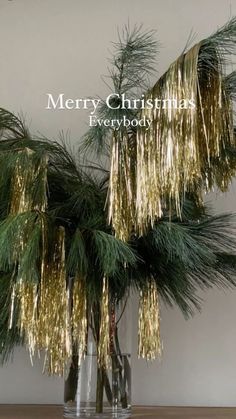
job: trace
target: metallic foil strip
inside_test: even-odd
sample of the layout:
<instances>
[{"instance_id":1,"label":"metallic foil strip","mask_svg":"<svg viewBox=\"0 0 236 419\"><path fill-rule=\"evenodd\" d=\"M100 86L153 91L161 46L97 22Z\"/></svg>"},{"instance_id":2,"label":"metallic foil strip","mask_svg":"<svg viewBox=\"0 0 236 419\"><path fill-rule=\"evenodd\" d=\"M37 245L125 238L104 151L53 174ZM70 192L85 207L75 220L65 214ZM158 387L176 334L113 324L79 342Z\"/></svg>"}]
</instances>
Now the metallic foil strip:
<instances>
[{"instance_id":1,"label":"metallic foil strip","mask_svg":"<svg viewBox=\"0 0 236 419\"><path fill-rule=\"evenodd\" d=\"M12 282L11 289L12 287L11 294L11 300L10 313L9 322L8 326L9 330L12 329L14 317L15 312L15 308L16 290L16 285L13 280ZM14 277L14 271L12 277L13 279Z\"/></svg>"},{"instance_id":2,"label":"metallic foil strip","mask_svg":"<svg viewBox=\"0 0 236 419\"><path fill-rule=\"evenodd\" d=\"M88 328L87 315L87 300L85 282L83 278L77 277L74 282L72 294L72 313L71 322L73 342L76 345L78 354L79 364L86 352L87 346L87 332Z\"/></svg>"},{"instance_id":3,"label":"metallic foil strip","mask_svg":"<svg viewBox=\"0 0 236 419\"><path fill-rule=\"evenodd\" d=\"M197 125L197 113L195 109L181 109L172 102L170 106L160 106L159 109L143 110L143 114L147 114L148 118L152 120L152 129L147 131L139 130L137 137L137 199L136 204L138 229L140 234L144 233L147 227L154 224L155 220L161 217L164 209L173 206L179 216L181 216L181 197L184 192L185 186L200 176L201 169L199 165L198 152L196 143ZM157 98L175 100L178 105L183 98L196 100L198 75L197 67L200 44L198 44L172 64L167 72L156 84L151 92L151 96L153 100Z\"/></svg>"},{"instance_id":4,"label":"metallic foil strip","mask_svg":"<svg viewBox=\"0 0 236 419\"><path fill-rule=\"evenodd\" d=\"M199 66L199 59L202 49L201 42L181 56L173 63L165 74L147 95L154 100L158 98L162 100L168 98L175 99L178 103L185 98L194 101L196 108L180 109L166 108L143 110L142 116L146 115L152 122L152 128L147 132L141 129L137 133L137 193L136 206L137 232L142 235L149 225L162 216L163 209L169 208L170 212L174 211L181 219L181 200L186 192L198 193L200 203L202 190L209 191L215 184L221 189L225 191L236 168L232 170L224 151L225 147L235 141L233 134L232 105L231 100L227 97L222 80L221 58L215 53L214 67Z\"/></svg>"},{"instance_id":5,"label":"metallic foil strip","mask_svg":"<svg viewBox=\"0 0 236 419\"><path fill-rule=\"evenodd\" d=\"M21 334L23 335L32 357L35 351L37 340L37 313L38 291L38 284L32 281L30 276L30 272L23 278L21 273L21 263L24 252L27 247L29 235L36 226L35 221L29 217L25 221L24 225L20 224L17 233L17 240L15 240L13 251L13 257L15 265L12 277L12 285L11 308L9 329L11 328L15 311L15 303L19 303L19 326ZM16 216L25 212L44 211L47 203L46 192L47 166L47 157L46 155L35 160L36 154L32 149L25 148L17 153L17 157L11 184L11 196L9 214L11 216ZM40 188L40 194L38 194L36 188Z\"/></svg>"},{"instance_id":6,"label":"metallic foil strip","mask_svg":"<svg viewBox=\"0 0 236 419\"><path fill-rule=\"evenodd\" d=\"M122 132L116 134L113 140L111 164L109 204L109 219L112 223L116 235L126 241L133 232L139 235L143 235L149 227L154 225L155 221L161 217L164 210L169 210L170 217L174 212L180 219L182 214L181 203L186 192L197 194L200 203L202 199L202 191L210 191L215 185L223 191L227 190L228 186L236 172L236 167L229 161L225 148L236 143L233 133L233 118L232 103L224 87L221 59L219 51L212 49L211 53L212 65L201 63L204 58L204 43L198 43L176 60L150 91L146 93L145 99L159 100L159 108L143 109L140 114L140 118L145 117L151 121L150 130L139 126L135 140L136 148L129 146L129 137ZM195 107L189 106L185 109L183 100L191 100Z\"/></svg>"},{"instance_id":7,"label":"metallic foil strip","mask_svg":"<svg viewBox=\"0 0 236 419\"><path fill-rule=\"evenodd\" d=\"M108 278L104 276L103 281L102 297L101 304L100 328L99 332L98 353L98 361L99 365L104 367L109 368L110 364L110 329L109 306L109 287Z\"/></svg>"},{"instance_id":8,"label":"metallic foil strip","mask_svg":"<svg viewBox=\"0 0 236 419\"><path fill-rule=\"evenodd\" d=\"M143 290L140 292L139 313L139 320L138 343L138 356L144 358L148 360L152 360L162 355L162 346L160 336L160 321L159 304L159 300L156 285L154 281L155 280L151 280L148 286L148 289Z\"/></svg>"},{"instance_id":9,"label":"metallic foil strip","mask_svg":"<svg viewBox=\"0 0 236 419\"><path fill-rule=\"evenodd\" d=\"M116 237L122 240L128 240L132 232L135 221L135 159L134 161L135 146L133 137L122 131L116 131L113 136L111 158L111 167L109 187L108 218L109 223L112 223L114 228Z\"/></svg>"},{"instance_id":10,"label":"metallic foil strip","mask_svg":"<svg viewBox=\"0 0 236 419\"><path fill-rule=\"evenodd\" d=\"M29 148L25 148L17 153L18 154L11 184L11 194L10 209L9 213L12 215L20 214L28 211L37 210L43 212L45 211L47 203L46 191L47 171L47 164L48 158L46 154L39 159L35 160L35 152ZM37 194L36 187L38 187L37 181L39 181L42 185L41 191L42 195L36 199Z\"/></svg>"},{"instance_id":11,"label":"metallic foil strip","mask_svg":"<svg viewBox=\"0 0 236 419\"><path fill-rule=\"evenodd\" d=\"M39 158L35 159L35 152L28 148L26 148L17 152L16 161L11 183L11 190L9 216L14 216L32 211L38 211L42 212L45 211L47 203L46 191L47 173L47 156L45 155ZM18 239L15 243L13 251L15 262L20 265L20 259L23 251L27 245L29 235L35 225L26 219L24 227L17 232ZM38 192L40 189L40 195Z\"/></svg>"},{"instance_id":12,"label":"metallic foil strip","mask_svg":"<svg viewBox=\"0 0 236 419\"><path fill-rule=\"evenodd\" d=\"M37 290L37 286L34 282L24 281L22 279L16 283L15 290L16 296L19 302L19 311L20 309L19 318L19 327L21 335L24 336L26 343L30 353L31 359L35 352L37 341L37 297L38 299Z\"/></svg>"},{"instance_id":13,"label":"metallic foil strip","mask_svg":"<svg viewBox=\"0 0 236 419\"><path fill-rule=\"evenodd\" d=\"M20 312L19 317L19 325L21 333L24 337L32 358L36 348L46 350L45 363L45 368L49 374L63 375L66 361L71 357L72 351L71 330L69 306L69 298L66 283L65 260L65 232L63 227L55 228L50 233L50 243L49 243L47 223L44 214L47 204L46 193L47 171L47 156L38 159L32 150L26 149L19 152L17 160L11 188L11 196L10 215L16 215L26 212L40 211L40 216L36 221L41 223L42 244L40 281L36 284L28 278L19 277L22 255L27 245L27 240L30 233L35 226L34 222L27 220L17 240L17 245L14 250L16 265L18 272L16 270L16 283L13 287L11 313L14 314L14 306L16 298L19 303Z\"/></svg>"},{"instance_id":14,"label":"metallic foil strip","mask_svg":"<svg viewBox=\"0 0 236 419\"><path fill-rule=\"evenodd\" d=\"M72 349L71 336L70 332L71 328L70 321L67 289L66 284L65 261L65 232L63 227L56 228L54 239L50 245L50 256L43 268L40 285L38 308L37 335L37 348L46 350L45 363L45 370L50 374L63 375L66 361L72 356Z\"/></svg>"},{"instance_id":15,"label":"metallic foil strip","mask_svg":"<svg viewBox=\"0 0 236 419\"><path fill-rule=\"evenodd\" d=\"M71 331L69 307L68 300L68 292L66 287L65 264L65 257L64 240L65 236L64 229L61 227L56 230L54 235L54 239L51 245L52 253L43 259L41 270L41 279L39 284L35 284L31 282L22 280L18 281L15 287L15 293L18 300L20 309L19 322L19 326L21 333L24 337L32 359L36 349L45 350L45 361L44 370L50 374L63 375L66 361L71 358L72 352ZM45 224L43 233L45 233Z\"/></svg>"},{"instance_id":16,"label":"metallic foil strip","mask_svg":"<svg viewBox=\"0 0 236 419\"><path fill-rule=\"evenodd\" d=\"M18 153L16 164L12 181L11 189L11 193L10 214L14 215L26 212L32 210L32 195L30 194L33 180L34 176L34 166L32 160L32 155L33 151L27 148ZM23 166L23 158L25 163Z\"/></svg>"}]
</instances>

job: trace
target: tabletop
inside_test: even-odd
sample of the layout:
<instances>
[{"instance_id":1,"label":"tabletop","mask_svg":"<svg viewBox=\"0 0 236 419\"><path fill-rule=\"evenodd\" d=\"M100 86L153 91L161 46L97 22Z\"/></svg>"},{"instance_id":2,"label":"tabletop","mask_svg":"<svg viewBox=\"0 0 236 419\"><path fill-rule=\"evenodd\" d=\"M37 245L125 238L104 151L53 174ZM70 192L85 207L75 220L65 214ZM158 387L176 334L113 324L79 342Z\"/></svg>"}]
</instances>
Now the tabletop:
<instances>
[{"instance_id":1,"label":"tabletop","mask_svg":"<svg viewBox=\"0 0 236 419\"><path fill-rule=\"evenodd\" d=\"M236 408L212 408L172 407L137 407L139 406L133 408L132 413L132 418L153 419L213 419L211 418L218 419L236 418ZM50 405L0 405L0 419L63 419L63 410L62 406Z\"/></svg>"}]
</instances>

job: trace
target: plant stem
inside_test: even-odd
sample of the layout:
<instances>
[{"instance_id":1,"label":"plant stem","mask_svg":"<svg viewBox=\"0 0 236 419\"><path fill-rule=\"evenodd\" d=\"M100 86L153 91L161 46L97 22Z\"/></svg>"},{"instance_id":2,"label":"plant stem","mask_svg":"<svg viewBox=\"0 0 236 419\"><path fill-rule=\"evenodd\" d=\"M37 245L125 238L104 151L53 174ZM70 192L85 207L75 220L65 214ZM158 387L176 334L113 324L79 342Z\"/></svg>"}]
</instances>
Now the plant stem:
<instances>
[{"instance_id":1,"label":"plant stem","mask_svg":"<svg viewBox=\"0 0 236 419\"><path fill-rule=\"evenodd\" d=\"M104 379L103 368L99 366L97 368L97 379L96 398L96 413L103 413L103 397Z\"/></svg>"},{"instance_id":2,"label":"plant stem","mask_svg":"<svg viewBox=\"0 0 236 419\"><path fill-rule=\"evenodd\" d=\"M73 355L71 363L69 372L68 377L65 382L64 397L64 402L66 403L69 401L75 401L77 388L78 376L79 372L78 363L78 357L77 355Z\"/></svg>"}]
</instances>

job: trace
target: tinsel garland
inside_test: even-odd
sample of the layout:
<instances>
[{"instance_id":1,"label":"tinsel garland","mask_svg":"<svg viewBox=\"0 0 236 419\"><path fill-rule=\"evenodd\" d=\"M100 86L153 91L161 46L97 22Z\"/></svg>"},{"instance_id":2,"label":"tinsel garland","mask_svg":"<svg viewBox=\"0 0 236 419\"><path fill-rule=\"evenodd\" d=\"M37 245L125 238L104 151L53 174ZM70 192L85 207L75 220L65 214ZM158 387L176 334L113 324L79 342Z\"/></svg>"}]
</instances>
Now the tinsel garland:
<instances>
[{"instance_id":1,"label":"tinsel garland","mask_svg":"<svg viewBox=\"0 0 236 419\"><path fill-rule=\"evenodd\" d=\"M79 362L79 364L86 352L87 346L87 341L88 323L87 319L88 315L87 310L88 309L87 304L86 287L84 278L77 277L74 281L73 289L72 294L72 311L71 322L73 341L76 344Z\"/></svg>"},{"instance_id":2,"label":"tinsel garland","mask_svg":"<svg viewBox=\"0 0 236 419\"><path fill-rule=\"evenodd\" d=\"M110 331L109 298L109 285L108 278L104 275L103 282L101 302L101 309L100 328L99 332L98 353L98 362L101 367L109 367L110 344Z\"/></svg>"},{"instance_id":3,"label":"tinsel garland","mask_svg":"<svg viewBox=\"0 0 236 419\"><path fill-rule=\"evenodd\" d=\"M138 343L138 353L139 357L145 358L148 360L152 360L161 355L162 351L162 346L160 338L160 324L159 301L158 294L155 282L151 280L148 285L148 288L140 291L139 312L139 320Z\"/></svg>"},{"instance_id":4,"label":"tinsel garland","mask_svg":"<svg viewBox=\"0 0 236 419\"><path fill-rule=\"evenodd\" d=\"M39 158L34 151L28 148L25 148L16 152L15 164L11 184L11 191L10 208L9 213L12 215L22 214L29 211L37 211L44 212L46 208L47 202L46 191L47 173L46 169L47 165L47 158L46 154ZM37 192L37 188L39 185L39 180L42 184L43 193L39 196Z\"/></svg>"},{"instance_id":5,"label":"tinsel garland","mask_svg":"<svg viewBox=\"0 0 236 419\"><path fill-rule=\"evenodd\" d=\"M141 236L163 215L163 210L169 210L170 218L173 212L181 219L181 202L186 192L194 193L200 203L202 199L202 190L210 191L215 184L222 190L226 191L236 168L232 168L223 150L234 143L233 130L232 105L224 85L222 65L220 54L215 49L211 52L212 63L208 66L204 61L204 44L198 43L187 52L181 55L146 95L145 99L154 103L157 97L161 104L166 99L168 105L143 109L140 114L141 119L145 117L151 121L150 129L138 128L135 139L122 131L114 134L112 146L109 198L109 220L112 224L117 237L126 241L135 233ZM151 281L148 291L140 297L139 346L139 355L151 359L160 354L159 320L158 313L158 298L154 283ZM196 105L185 108L185 99Z\"/></svg>"},{"instance_id":6,"label":"tinsel garland","mask_svg":"<svg viewBox=\"0 0 236 419\"><path fill-rule=\"evenodd\" d=\"M38 158L33 150L26 149L18 151L14 172L12 178L11 193L10 216L27 215L23 229L19 232L19 236L14 249L15 273L16 280L13 285L12 295L11 316L14 311L14 302L16 298L19 305L19 328L28 346L31 356L34 355L36 349L46 350L45 365L49 373L63 374L65 360L71 356L70 323L68 308L68 299L66 285L65 260L65 252L64 247L65 233L63 227L55 228L49 244L46 218L44 214L46 208L47 156ZM42 251L40 257L40 279L37 283L29 277L22 277L21 271L22 259L30 234L38 226L41 232ZM40 214L32 221L30 214ZM41 192L40 197L37 190L41 185Z\"/></svg>"},{"instance_id":7,"label":"tinsel garland","mask_svg":"<svg viewBox=\"0 0 236 419\"><path fill-rule=\"evenodd\" d=\"M11 310L12 308L12 315L13 313L15 301L19 302L19 327L21 335L25 336L26 343L29 349L30 356L32 362L32 357L34 354L36 349L37 323L37 301L38 297L37 292L37 285L33 283L24 281L21 278L14 286L12 296L12 300L13 304Z\"/></svg>"},{"instance_id":8,"label":"tinsel garland","mask_svg":"<svg viewBox=\"0 0 236 419\"><path fill-rule=\"evenodd\" d=\"M17 151L15 157L15 165L12 178L10 195L11 197L10 202L9 217L15 217L36 211L45 211L46 205L46 171L47 157L45 156L41 159L36 160L34 151L28 148ZM22 335L26 335L26 340L30 350L31 355L34 353L36 345L35 337L36 331L37 297L37 292L38 284L33 281L29 273L28 277L22 277L21 269L23 253L27 246L29 236L35 226L30 217L25 218L24 226L23 230L18 224L17 239L14 243L13 254L13 260L14 266L12 278L12 298L9 328L12 328L12 321L14 313L16 299L19 304L20 313L19 318L19 328ZM37 180L40 176L45 189L41 201L35 199L37 195L35 193L35 184L38 185Z\"/></svg>"},{"instance_id":9,"label":"tinsel garland","mask_svg":"<svg viewBox=\"0 0 236 419\"><path fill-rule=\"evenodd\" d=\"M232 145L234 141L233 132L232 104L224 85L221 57L219 51L213 50L211 66L204 61L204 44L199 43L178 58L167 71L147 94L145 99L155 99L171 101L171 105L143 109L139 118L147 117L151 122L150 129L138 128L136 139L136 150L132 149L132 153L125 141L113 142L113 146L110 181L109 212L116 235L120 238L126 240L132 230L139 235L144 234L149 226L162 216L164 208L168 208L171 216L172 210L181 218L181 200L186 192L198 192L200 201L202 189L209 190L216 184L222 190L226 190L235 170L231 168L224 151L227 145ZM196 106L185 108L179 105L185 99L190 101ZM130 202L135 202L135 207L131 212ZM131 164L135 167L135 172L130 170ZM173 105L174 100L177 105Z\"/></svg>"},{"instance_id":10,"label":"tinsel garland","mask_svg":"<svg viewBox=\"0 0 236 419\"><path fill-rule=\"evenodd\" d=\"M51 226L47 218L46 212L47 156L37 158L33 150L25 149L18 152L11 185L10 217L25 215L25 221L15 244L13 259L15 267L12 277L12 302L9 328L11 328L16 302L19 308L19 327L21 334L24 338L32 358L36 350L45 350L44 370L51 374L63 375L67 361L71 359L74 345L77 349L79 363L86 352L87 333L88 325L87 300L85 280L77 275L71 283L67 279L65 265L65 229L61 226ZM98 351L99 365L108 366L110 346L109 290L108 279L104 276L103 283L100 309L101 313ZM41 250L38 261L40 266L39 275L39 280L36 282L30 278L30 272L27 272L27 277L21 275L22 262L30 235L37 227L40 232ZM37 194L36 189L41 185L41 202Z\"/></svg>"},{"instance_id":11,"label":"tinsel garland","mask_svg":"<svg viewBox=\"0 0 236 419\"><path fill-rule=\"evenodd\" d=\"M122 130L114 131L111 150L111 165L109 189L109 205L108 222L113 224L116 236L125 241L128 240L133 230L135 222L135 201L134 197L135 191L135 161L134 157L135 149L135 145L133 140L133 136Z\"/></svg>"},{"instance_id":12,"label":"tinsel garland","mask_svg":"<svg viewBox=\"0 0 236 419\"><path fill-rule=\"evenodd\" d=\"M65 258L65 232L63 227L55 228L54 235L51 239L49 255L47 254L42 266L41 278L39 291L38 314L36 336L37 348L46 350L45 367L49 374L63 375L66 360L70 359L72 352L72 347L68 298L69 296L66 283Z\"/></svg>"}]
</instances>

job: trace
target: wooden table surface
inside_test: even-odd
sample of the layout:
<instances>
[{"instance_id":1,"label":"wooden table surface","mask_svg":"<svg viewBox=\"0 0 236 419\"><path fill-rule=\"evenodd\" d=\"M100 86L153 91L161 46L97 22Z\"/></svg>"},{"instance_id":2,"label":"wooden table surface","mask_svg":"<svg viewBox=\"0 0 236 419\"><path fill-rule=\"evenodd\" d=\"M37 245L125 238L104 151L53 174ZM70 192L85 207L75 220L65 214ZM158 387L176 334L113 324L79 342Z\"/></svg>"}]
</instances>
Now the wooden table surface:
<instances>
[{"instance_id":1,"label":"wooden table surface","mask_svg":"<svg viewBox=\"0 0 236 419\"><path fill-rule=\"evenodd\" d=\"M219 419L236 418L236 408L194 408L186 407L182 408L178 407L135 407L133 409L132 418L149 419L213 419L211 418ZM62 419L63 411L62 406L42 405L0 405L0 419Z\"/></svg>"}]
</instances>

